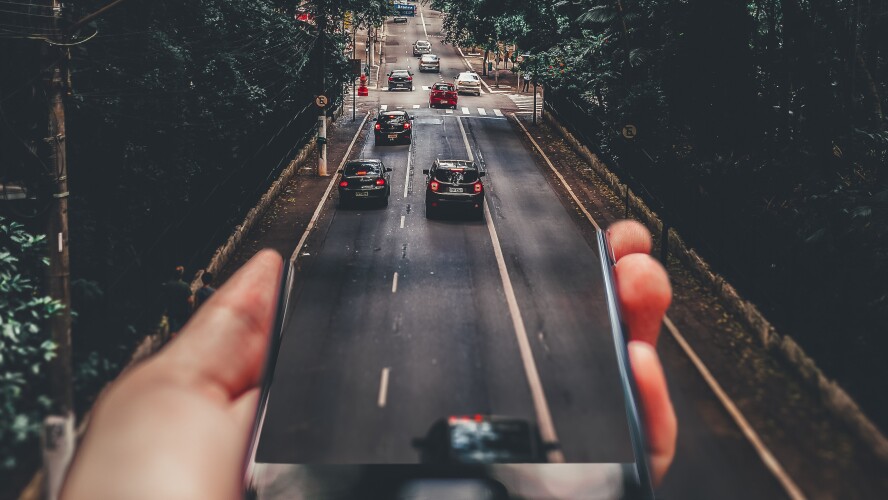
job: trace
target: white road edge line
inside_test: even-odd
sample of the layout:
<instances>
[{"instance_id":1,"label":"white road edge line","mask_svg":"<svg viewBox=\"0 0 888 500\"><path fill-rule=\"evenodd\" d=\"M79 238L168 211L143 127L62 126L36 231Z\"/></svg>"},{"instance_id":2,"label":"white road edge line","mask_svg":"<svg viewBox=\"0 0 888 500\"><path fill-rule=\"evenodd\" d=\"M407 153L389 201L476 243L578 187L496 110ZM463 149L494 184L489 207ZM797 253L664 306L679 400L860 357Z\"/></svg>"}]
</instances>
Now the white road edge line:
<instances>
[{"instance_id":1,"label":"white road edge line","mask_svg":"<svg viewBox=\"0 0 888 500\"><path fill-rule=\"evenodd\" d=\"M396 271L393 276L392 293L396 293L397 292L398 280L398 274Z\"/></svg>"},{"instance_id":2,"label":"white road edge line","mask_svg":"<svg viewBox=\"0 0 888 500\"><path fill-rule=\"evenodd\" d=\"M378 399L377 403L379 408L384 408L386 404L389 378L390 367L384 367L381 372L380 386L379 390Z\"/></svg>"},{"instance_id":3,"label":"white road edge line","mask_svg":"<svg viewBox=\"0 0 888 500\"><path fill-rule=\"evenodd\" d=\"M764 464L775 477L792 500L802 500L806 498L801 490L777 460L726 393L681 334L669 317L665 315L664 320L667 329L695 366L704 380L725 408L741 431L755 449ZM563 176L555 168L551 161L526 128L517 118L514 113L509 113L520 127L571 196L574 201L594 227L600 231L601 229L567 183Z\"/></svg>"},{"instance_id":4,"label":"white road edge line","mask_svg":"<svg viewBox=\"0 0 888 500\"><path fill-rule=\"evenodd\" d=\"M289 260L291 264L295 262L309 234L316 224L325 203L331 192L338 175L333 174L327 188L305 230ZM341 170L345 163L348 159L352 149L360 134L370 114L369 111L364 117L342 159L336 171Z\"/></svg>"},{"instance_id":5,"label":"white road edge line","mask_svg":"<svg viewBox=\"0 0 888 500\"><path fill-rule=\"evenodd\" d=\"M540 378L529 342L526 329L504 259L502 250L489 208L489 204L485 203L484 212L505 294L527 380L533 401L538 426L542 440L547 443L559 443L558 439ZM470 162L475 160L461 118L457 117L460 130ZM560 449L554 449L546 452L550 463L564 463L565 459L563 453Z\"/></svg>"},{"instance_id":6,"label":"white road edge line","mask_svg":"<svg viewBox=\"0 0 888 500\"><path fill-rule=\"evenodd\" d=\"M331 180L323 196L320 200L312 217L289 260L291 265L295 262L309 234L314 227L319 217L325 203L328 198L337 178L337 175L332 175ZM338 169L341 169L348 158L358 137L371 113L366 113L340 163ZM260 414L255 436L260 436L263 428L267 410L267 399ZM250 446L252 446L250 463L248 473L252 477L252 465L255 461L256 448L258 445L258 441ZM293 279L291 274L291 280Z\"/></svg>"}]
</instances>

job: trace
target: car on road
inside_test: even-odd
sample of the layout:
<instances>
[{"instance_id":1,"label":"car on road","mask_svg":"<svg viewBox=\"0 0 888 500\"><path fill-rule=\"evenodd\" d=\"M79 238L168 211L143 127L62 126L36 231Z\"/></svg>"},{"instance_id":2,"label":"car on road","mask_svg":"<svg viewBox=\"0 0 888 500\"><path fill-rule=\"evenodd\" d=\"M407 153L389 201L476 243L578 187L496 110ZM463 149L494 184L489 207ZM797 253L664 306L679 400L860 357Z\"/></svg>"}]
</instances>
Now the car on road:
<instances>
[{"instance_id":1,"label":"car on road","mask_svg":"<svg viewBox=\"0 0 888 500\"><path fill-rule=\"evenodd\" d=\"M431 54L431 43L426 40L416 40L413 45L413 56L420 56L424 54Z\"/></svg>"},{"instance_id":2,"label":"car on road","mask_svg":"<svg viewBox=\"0 0 888 500\"><path fill-rule=\"evenodd\" d=\"M470 93L480 97L481 91L481 81L479 76L473 72L462 72L455 79L455 85L458 93Z\"/></svg>"},{"instance_id":3,"label":"car on road","mask_svg":"<svg viewBox=\"0 0 888 500\"><path fill-rule=\"evenodd\" d=\"M456 109L458 102L458 95L453 84L444 82L440 82L432 85L431 87L429 101L429 107L432 108L440 106L444 106Z\"/></svg>"},{"instance_id":4,"label":"car on road","mask_svg":"<svg viewBox=\"0 0 888 500\"><path fill-rule=\"evenodd\" d=\"M380 111L377 116L373 121L375 121L374 132L375 145L393 142L400 142L409 144L412 139L412 125L411 120L414 118L405 111L399 110L393 110L389 111Z\"/></svg>"},{"instance_id":5,"label":"car on road","mask_svg":"<svg viewBox=\"0 0 888 500\"><path fill-rule=\"evenodd\" d=\"M440 60L438 56L433 54L425 54L420 57L419 68L420 72L429 71L440 72Z\"/></svg>"},{"instance_id":6,"label":"car on road","mask_svg":"<svg viewBox=\"0 0 888 500\"><path fill-rule=\"evenodd\" d=\"M402 69L400 70L394 70L388 74L388 90L391 91L398 88L406 89L412 91L413 89L413 73L406 69Z\"/></svg>"},{"instance_id":7,"label":"car on road","mask_svg":"<svg viewBox=\"0 0 888 500\"><path fill-rule=\"evenodd\" d=\"M341 177L339 184L340 207L346 207L355 202L367 200L373 200L387 207L390 194L390 186L388 173L393 170L385 166L380 159L359 159L347 162L340 171Z\"/></svg>"},{"instance_id":8,"label":"car on road","mask_svg":"<svg viewBox=\"0 0 888 500\"><path fill-rule=\"evenodd\" d=\"M407 23L408 21L407 17L402 16L398 16L393 18L393 22L396 23Z\"/></svg>"},{"instance_id":9,"label":"car on road","mask_svg":"<svg viewBox=\"0 0 888 500\"><path fill-rule=\"evenodd\" d=\"M546 463L546 446L543 445L537 426L529 421L520 418L479 414L454 416L437 420L423 439L413 439L413 446L420 451L420 462L427 464L491 464L514 463Z\"/></svg>"},{"instance_id":10,"label":"car on road","mask_svg":"<svg viewBox=\"0 0 888 500\"><path fill-rule=\"evenodd\" d=\"M431 168L422 170L427 177L427 184L425 204L427 218L434 218L444 209L459 210L468 210L478 219L483 218L484 208L484 188L480 178L486 175L472 160L446 160L436 159Z\"/></svg>"}]
</instances>

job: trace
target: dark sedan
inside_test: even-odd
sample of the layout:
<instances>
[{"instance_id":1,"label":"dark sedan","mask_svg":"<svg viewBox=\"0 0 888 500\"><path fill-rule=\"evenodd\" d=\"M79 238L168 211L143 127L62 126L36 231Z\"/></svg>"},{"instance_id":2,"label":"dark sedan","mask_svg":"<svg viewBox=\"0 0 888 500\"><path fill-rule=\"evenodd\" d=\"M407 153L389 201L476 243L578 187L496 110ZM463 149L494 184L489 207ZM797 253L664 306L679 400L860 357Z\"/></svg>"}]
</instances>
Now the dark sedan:
<instances>
[{"instance_id":1,"label":"dark sedan","mask_svg":"<svg viewBox=\"0 0 888 500\"><path fill-rule=\"evenodd\" d=\"M391 91L397 89L405 89L411 91L413 90L413 73L408 70L404 69L402 70L395 70L388 74L388 90Z\"/></svg>"},{"instance_id":2,"label":"dark sedan","mask_svg":"<svg viewBox=\"0 0 888 500\"><path fill-rule=\"evenodd\" d=\"M470 210L479 219L483 218L484 204L484 189L480 178L485 175L474 162L467 160L435 160L431 169L424 169L423 173L427 175L426 204L426 218L432 218L445 208Z\"/></svg>"},{"instance_id":3,"label":"dark sedan","mask_svg":"<svg viewBox=\"0 0 888 500\"><path fill-rule=\"evenodd\" d=\"M378 159L360 159L348 162L340 172L342 176L339 185L340 206L345 207L355 202L366 200L373 200L379 202L383 206L387 206L390 193L390 186L388 173L393 169L384 166L383 162Z\"/></svg>"},{"instance_id":4,"label":"dark sedan","mask_svg":"<svg viewBox=\"0 0 888 500\"><path fill-rule=\"evenodd\" d=\"M411 121L413 117L404 111L398 110L380 112L377 117L372 120L375 121L374 132L375 145L393 142L400 142L409 144L412 139L412 126Z\"/></svg>"},{"instance_id":5,"label":"dark sedan","mask_svg":"<svg viewBox=\"0 0 888 500\"><path fill-rule=\"evenodd\" d=\"M471 416L454 416L438 420L423 439L413 439L413 446L419 450L421 462L427 464L491 464L514 463L545 463L547 447L542 443L537 426L523 419L510 417L478 414Z\"/></svg>"}]
</instances>

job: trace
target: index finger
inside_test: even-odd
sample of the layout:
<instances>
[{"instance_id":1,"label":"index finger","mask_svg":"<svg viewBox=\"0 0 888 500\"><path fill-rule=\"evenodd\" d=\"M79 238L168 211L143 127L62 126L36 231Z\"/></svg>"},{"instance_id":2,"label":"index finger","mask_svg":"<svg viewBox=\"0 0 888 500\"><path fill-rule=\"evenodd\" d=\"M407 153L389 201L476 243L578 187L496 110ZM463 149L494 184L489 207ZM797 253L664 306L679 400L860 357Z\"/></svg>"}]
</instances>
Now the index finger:
<instances>
[{"instance_id":1,"label":"index finger","mask_svg":"<svg viewBox=\"0 0 888 500\"><path fill-rule=\"evenodd\" d=\"M606 232L609 244L613 253L614 261L617 262L624 256L635 253L640 253L649 254L652 247L652 239L650 233L645 226L638 222L633 220L621 220L611 225Z\"/></svg>"},{"instance_id":2,"label":"index finger","mask_svg":"<svg viewBox=\"0 0 888 500\"><path fill-rule=\"evenodd\" d=\"M193 377L196 382L218 387L230 398L235 398L258 383L278 300L279 283L281 278L282 260L279 254L272 250L262 250L230 278L198 311L163 355L167 356L164 364L173 365L165 367L186 376Z\"/></svg>"}]
</instances>

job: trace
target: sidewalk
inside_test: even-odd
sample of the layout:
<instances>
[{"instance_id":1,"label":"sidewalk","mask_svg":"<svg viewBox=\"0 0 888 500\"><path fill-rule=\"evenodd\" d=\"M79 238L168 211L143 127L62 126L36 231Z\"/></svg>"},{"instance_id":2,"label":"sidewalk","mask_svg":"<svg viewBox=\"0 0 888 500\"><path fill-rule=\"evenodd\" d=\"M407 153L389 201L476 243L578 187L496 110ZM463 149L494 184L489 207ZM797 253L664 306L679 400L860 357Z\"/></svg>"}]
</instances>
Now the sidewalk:
<instances>
[{"instance_id":1,"label":"sidewalk","mask_svg":"<svg viewBox=\"0 0 888 500\"><path fill-rule=\"evenodd\" d=\"M499 75L497 80L495 69L490 71L488 75L483 75L484 61L484 55L483 51L479 53L470 53L470 48L464 47L459 49L461 50L465 58L470 64L473 69L482 79L491 90L496 91L510 91L520 93L518 74L512 70L514 65L509 60L507 69L501 61L499 69ZM532 90L527 93L532 95Z\"/></svg>"}]
</instances>

